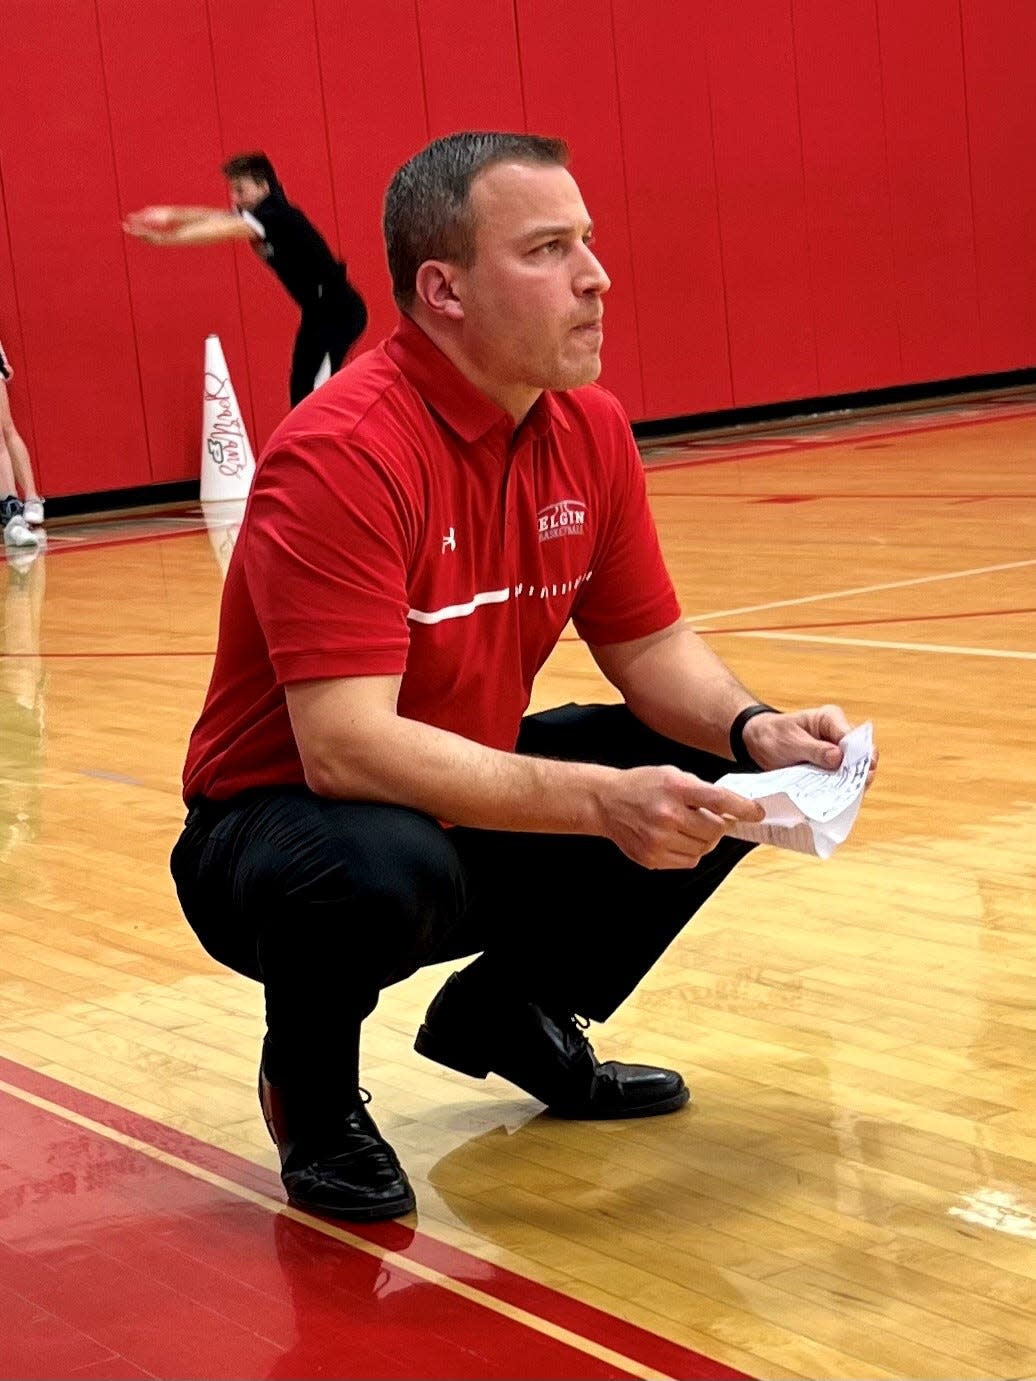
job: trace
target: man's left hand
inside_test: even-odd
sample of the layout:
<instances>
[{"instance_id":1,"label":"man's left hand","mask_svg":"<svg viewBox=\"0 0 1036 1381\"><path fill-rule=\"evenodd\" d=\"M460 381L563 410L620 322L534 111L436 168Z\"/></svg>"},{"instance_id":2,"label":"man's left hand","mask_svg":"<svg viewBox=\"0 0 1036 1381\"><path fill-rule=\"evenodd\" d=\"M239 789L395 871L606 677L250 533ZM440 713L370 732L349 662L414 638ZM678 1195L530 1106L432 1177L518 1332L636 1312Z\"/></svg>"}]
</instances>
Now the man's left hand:
<instances>
[{"instance_id":1,"label":"man's left hand","mask_svg":"<svg viewBox=\"0 0 1036 1381\"><path fill-rule=\"evenodd\" d=\"M828 705L786 713L757 714L745 725L743 739L750 756L764 771L806 763L830 770L836 769L841 765L843 754L838 744L853 728L840 706ZM877 769L878 753L876 746L872 752L867 782L869 788Z\"/></svg>"}]
</instances>

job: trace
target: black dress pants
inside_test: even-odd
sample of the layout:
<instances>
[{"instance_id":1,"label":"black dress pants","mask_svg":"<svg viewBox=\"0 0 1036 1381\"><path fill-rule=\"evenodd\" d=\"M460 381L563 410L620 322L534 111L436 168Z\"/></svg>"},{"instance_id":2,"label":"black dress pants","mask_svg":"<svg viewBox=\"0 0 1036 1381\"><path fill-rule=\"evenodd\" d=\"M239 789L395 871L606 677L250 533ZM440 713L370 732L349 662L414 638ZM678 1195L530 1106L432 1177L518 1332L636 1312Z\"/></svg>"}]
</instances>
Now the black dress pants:
<instances>
[{"instance_id":1,"label":"black dress pants","mask_svg":"<svg viewBox=\"0 0 1036 1381\"><path fill-rule=\"evenodd\" d=\"M380 990L430 963L484 953L483 965L518 995L602 1022L620 1004L751 846L726 837L691 870L645 870L605 838L445 828L419 812L389 805L329 800L302 788L254 790L227 801L193 803L170 863L185 917L212 958L264 984L268 1033L281 1068L355 1059L360 1022L375 1008ZM623 706L569 706L525 717L517 748L533 756L625 766L671 763L710 781L732 768L727 760L681 746L650 731Z\"/></svg>"},{"instance_id":2,"label":"black dress pants","mask_svg":"<svg viewBox=\"0 0 1036 1381\"><path fill-rule=\"evenodd\" d=\"M332 375L340 368L350 349L366 328L368 317L366 306L361 296L343 276L342 280L325 286L321 297L303 308L293 349L289 387L291 407L295 406L313 391L317 376L326 358Z\"/></svg>"}]
</instances>

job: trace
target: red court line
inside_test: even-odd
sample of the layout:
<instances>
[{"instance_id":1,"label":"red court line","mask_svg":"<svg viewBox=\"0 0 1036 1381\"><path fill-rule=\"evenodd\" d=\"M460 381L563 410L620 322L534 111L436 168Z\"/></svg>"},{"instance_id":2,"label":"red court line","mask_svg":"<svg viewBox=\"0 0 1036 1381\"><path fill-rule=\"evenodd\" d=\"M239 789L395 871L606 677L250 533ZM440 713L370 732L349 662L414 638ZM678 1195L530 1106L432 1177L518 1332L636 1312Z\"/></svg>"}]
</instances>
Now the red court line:
<instances>
[{"instance_id":1,"label":"red court line","mask_svg":"<svg viewBox=\"0 0 1036 1381\"><path fill-rule=\"evenodd\" d=\"M644 457L645 468L652 473L675 469L726 464L746 459L759 457L784 458L801 451L810 451L845 445L855 440L868 441L894 439L937 431L992 424L1036 415L1036 408L994 417L985 416L882 431L853 434L849 431L840 437L814 441L798 438L793 442L773 447L759 445L757 449L711 457L694 458L690 456L680 460L654 462Z\"/></svg>"},{"instance_id":2,"label":"red court line","mask_svg":"<svg viewBox=\"0 0 1036 1381\"><path fill-rule=\"evenodd\" d=\"M104 512L111 521L144 521L151 520L162 521L172 518L187 518L203 521L203 511L200 499L177 505L166 506L160 503L100 510L87 509L77 514L63 515L52 522L60 530L74 530L78 527L91 525L96 519L97 513Z\"/></svg>"},{"instance_id":3,"label":"red court line","mask_svg":"<svg viewBox=\"0 0 1036 1381\"><path fill-rule=\"evenodd\" d=\"M77 541L62 543L57 539L57 546L48 543L41 554L47 556L56 556L79 552L146 543L164 541L207 533L208 529L204 526L173 531L134 535L118 538Z\"/></svg>"},{"instance_id":4,"label":"red court line","mask_svg":"<svg viewBox=\"0 0 1036 1381\"><path fill-rule=\"evenodd\" d=\"M708 1381L746 1381L745 1375L667 1339L449 1245L401 1223L355 1224L341 1224L352 1234L441 1273L653 1369L677 1377L693 1377ZM0 1080L49 1101L259 1193L276 1198L284 1197L279 1178L273 1171L0 1056ZM602 1364L575 1349L565 1348L569 1358L577 1359L580 1367L537 1372L521 1370L525 1342L507 1347L504 1376L541 1376L624 1375L616 1370L601 1371ZM478 1328L492 1328L500 1317L491 1310L474 1305L479 1311ZM206 1262L220 1242L220 1232L205 1231ZM308 1371L297 1375L388 1375L384 1372ZM438 1286L434 1309L459 1298ZM351 1250L313 1229L308 1236L332 1243L334 1253ZM525 1328L524 1336L560 1348L566 1346ZM247 1214L249 1206L233 1205L225 1217ZM75 1126L67 1135L75 1140L91 1134ZM208 1372L186 1369L176 1375L212 1375ZM120 1146L119 1155L145 1157ZM432 1373L445 1376L462 1374L445 1370ZM32 1147L38 1165L46 1160ZM3 1237L4 1219L0 1212L0 1241ZM56 1161L54 1175L66 1173ZM227 1375L267 1374L237 1371ZM288 1376L296 1373L279 1371L268 1374ZM165 1211L161 1198L154 1211ZM12 1128L4 1121L5 1137ZM350 1333L350 1346L359 1341ZM170 1174L190 1178L169 1168ZM414 1376L414 1371L393 1373ZM206 1186L209 1196L217 1192Z\"/></svg>"},{"instance_id":5,"label":"red court line","mask_svg":"<svg viewBox=\"0 0 1036 1381\"><path fill-rule=\"evenodd\" d=\"M155 658L162 659L173 657L215 657L214 649L204 650L138 651L81 651L59 652L20 652L16 653L0 651L0 659L31 659L50 660L73 659L107 659Z\"/></svg>"},{"instance_id":6,"label":"red court line","mask_svg":"<svg viewBox=\"0 0 1036 1381\"><path fill-rule=\"evenodd\" d=\"M902 616L883 616L872 618L850 618L827 621L790 624L764 625L747 624L725 627L715 627L707 624L695 625L694 631L703 636L718 634L751 633L771 631L801 631L833 627L852 628L873 625L984 618L1036 613L1036 608L1002 609ZM558 641L568 643L581 641L577 635L563 635Z\"/></svg>"},{"instance_id":7,"label":"red court line","mask_svg":"<svg viewBox=\"0 0 1036 1381\"><path fill-rule=\"evenodd\" d=\"M5 1162L0 1172L4 1210L0 1219L0 1291L49 1316L32 1320L27 1336L7 1329L0 1343L5 1376L74 1375L77 1363L122 1371L126 1364L151 1376L420 1377L628 1377L630 1373L567 1343L320 1231L318 1227L239 1199L173 1166L0 1092L0 1112L5 1132ZM41 1337L59 1347L66 1370L48 1372L37 1352Z\"/></svg>"}]
</instances>

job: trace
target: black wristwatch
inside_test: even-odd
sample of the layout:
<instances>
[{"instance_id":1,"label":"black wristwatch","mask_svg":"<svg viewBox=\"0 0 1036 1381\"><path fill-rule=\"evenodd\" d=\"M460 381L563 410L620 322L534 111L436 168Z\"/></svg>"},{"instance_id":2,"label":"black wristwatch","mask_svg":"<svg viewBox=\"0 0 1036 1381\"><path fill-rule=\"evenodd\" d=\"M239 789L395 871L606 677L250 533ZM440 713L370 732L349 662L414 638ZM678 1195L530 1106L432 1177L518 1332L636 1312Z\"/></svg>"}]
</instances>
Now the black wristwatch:
<instances>
[{"instance_id":1,"label":"black wristwatch","mask_svg":"<svg viewBox=\"0 0 1036 1381\"><path fill-rule=\"evenodd\" d=\"M767 704L757 703L748 706L737 714L731 726L729 733L729 741L732 757L739 766L751 770L759 770L760 766L751 756L744 743L744 729L749 720L759 714L772 713L778 714L782 712Z\"/></svg>"}]
</instances>

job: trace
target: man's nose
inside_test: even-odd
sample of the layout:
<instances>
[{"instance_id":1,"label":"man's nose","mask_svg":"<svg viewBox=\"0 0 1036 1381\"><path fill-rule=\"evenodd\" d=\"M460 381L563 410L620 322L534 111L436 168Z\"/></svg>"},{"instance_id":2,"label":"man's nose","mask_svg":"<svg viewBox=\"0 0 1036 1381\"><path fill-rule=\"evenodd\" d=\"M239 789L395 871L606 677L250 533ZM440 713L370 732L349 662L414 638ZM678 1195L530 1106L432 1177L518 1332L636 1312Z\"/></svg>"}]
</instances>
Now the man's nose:
<instances>
[{"instance_id":1,"label":"man's nose","mask_svg":"<svg viewBox=\"0 0 1036 1381\"><path fill-rule=\"evenodd\" d=\"M581 267L579 278L579 291L583 293L593 293L601 296L611 288L611 281L600 261L589 246L584 246L585 262Z\"/></svg>"}]
</instances>

